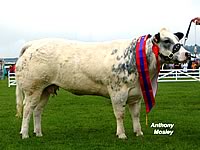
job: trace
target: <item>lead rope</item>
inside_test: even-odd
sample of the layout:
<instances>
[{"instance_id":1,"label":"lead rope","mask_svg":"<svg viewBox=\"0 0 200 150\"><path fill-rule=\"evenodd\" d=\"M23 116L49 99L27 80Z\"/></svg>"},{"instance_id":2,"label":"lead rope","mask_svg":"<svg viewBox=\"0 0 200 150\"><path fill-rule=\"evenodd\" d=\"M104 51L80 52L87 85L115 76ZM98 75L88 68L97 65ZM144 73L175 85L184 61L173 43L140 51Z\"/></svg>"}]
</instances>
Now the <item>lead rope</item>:
<instances>
[{"instance_id":1,"label":"lead rope","mask_svg":"<svg viewBox=\"0 0 200 150\"><path fill-rule=\"evenodd\" d=\"M196 26L197 26L195 22L195 47L196 45Z\"/></svg>"},{"instance_id":2,"label":"lead rope","mask_svg":"<svg viewBox=\"0 0 200 150\"><path fill-rule=\"evenodd\" d=\"M194 48L195 58L197 53L197 49L196 36L196 27L197 25L195 21L195 44Z\"/></svg>"},{"instance_id":3,"label":"lead rope","mask_svg":"<svg viewBox=\"0 0 200 150\"><path fill-rule=\"evenodd\" d=\"M186 34L184 42L184 46L186 43L187 38L188 40L188 36L190 31L191 25L193 21L191 20L188 28Z\"/></svg>"}]
</instances>

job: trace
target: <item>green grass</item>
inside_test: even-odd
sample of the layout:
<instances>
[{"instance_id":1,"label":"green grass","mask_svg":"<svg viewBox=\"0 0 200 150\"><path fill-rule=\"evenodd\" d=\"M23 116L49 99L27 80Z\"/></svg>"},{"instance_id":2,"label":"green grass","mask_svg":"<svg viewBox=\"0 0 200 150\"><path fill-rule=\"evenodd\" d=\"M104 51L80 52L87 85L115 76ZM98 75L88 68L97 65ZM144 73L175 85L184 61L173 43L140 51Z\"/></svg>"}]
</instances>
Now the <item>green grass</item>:
<instances>
[{"instance_id":1,"label":"green grass","mask_svg":"<svg viewBox=\"0 0 200 150\"><path fill-rule=\"evenodd\" d=\"M43 137L39 138L35 137L33 133L33 126L31 120L30 127L30 139L22 140L19 134L21 122L21 119L15 118L15 87L8 88L6 79L5 81L0 81L0 149L26 150L45 149L65 149L84 150L88 149L111 150L123 150L142 149L155 150L159 149L164 150L175 150L200 149L200 82L161 83L159 83L159 88L156 100L156 105L149 114L149 127L145 127L145 107L142 103L141 122L142 128L144 133L144 137L136 137L132 132L132 128L130 116L127 108L127 112L125 118L125 127L128 138L127 140L119 140L115 135L116 126L115 119L110 101L102 97L92 96L76 96L61 90L59 92L57 97L50 98L49 102L44 111L42 121ZM175 124L173 136L163 135L154 135L153 130L150 126L151 123L171 123Z\"/></svg>"}]
</instances>

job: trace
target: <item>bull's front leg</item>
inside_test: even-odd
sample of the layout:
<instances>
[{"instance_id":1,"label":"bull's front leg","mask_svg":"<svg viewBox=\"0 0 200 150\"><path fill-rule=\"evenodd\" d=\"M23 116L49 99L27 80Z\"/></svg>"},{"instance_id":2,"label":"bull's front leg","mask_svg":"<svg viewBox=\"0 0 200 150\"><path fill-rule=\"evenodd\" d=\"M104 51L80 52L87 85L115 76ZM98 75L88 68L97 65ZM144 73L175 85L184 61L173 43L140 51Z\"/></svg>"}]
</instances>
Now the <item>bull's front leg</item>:
<instances>
[{"instance_id":1,"label":"bull's front leg","mask_svg":"<svg viewBox=\"0 0 200 150\"><path fill-rule=\"evenodd\" d=\"M119 136L117 137L121 139L125 139L128 137L125 134L124 123L123 123L125 112L125 107L127 99L127 93L125 92L114 92L113 94L112 92L111 98L113 109L116 119L117 126L117 130L116 135Z\"/></svg>"},{"instance_id":2,"label":"bull's front leg","mask_svg":"<svg viewBox=\"0 0 200 150\"><path fill-rule=\"evenodd\" d=\"M125 104L121 103L112 102L114 113L116 118L117 126L117 130L116 135L119 136L117 137L121 139L125 139L127 138L125 134L124 124L123 121L125 113Z\"/></svg>"},{"instance_id":3,"label":"bull's front leg","mask_svg":"<svg viewBox=\"0 0 200 150\"><path fill-rule=\"evenodd\" d=\"M129 110L131 114L132 118L134 133L136 133L136 136L142 136L143 134L142 129L141 131L140 118L141 103L141 99L136 100L138 101L134 101L134 103L130 103L129 106Z\"/></svg>"}]
</instances>

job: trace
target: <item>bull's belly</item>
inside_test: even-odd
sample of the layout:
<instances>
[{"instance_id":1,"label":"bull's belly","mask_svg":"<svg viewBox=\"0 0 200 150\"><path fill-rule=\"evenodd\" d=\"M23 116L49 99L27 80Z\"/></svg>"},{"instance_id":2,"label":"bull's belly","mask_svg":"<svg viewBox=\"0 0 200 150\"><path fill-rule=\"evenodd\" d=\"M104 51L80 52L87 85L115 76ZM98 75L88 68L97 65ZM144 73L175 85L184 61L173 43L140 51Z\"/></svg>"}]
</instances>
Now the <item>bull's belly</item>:
<instances>
[{"instance_id":1,"label":"bull's belly","mask_svg":"<svg viewBox=\"0 0 200 150\"><path fill-rule=\"evenodd\" d=\"M72 89L64 89L67 91L73 94L81 96L84 95L88 95L103 96L104 97L109 98L109 94L107 92L101 91L92 91L86 90Z\"/></svg>"},{"instance_id":2,"label":"bull's belly","mask_svg":"<svg viewBox=\"0 0 200 150\"><path fill-rule=\"evenodd\" d=\"M75 80L75 82L72 78L71 80L67 80L63 82L58 81L53 83L60 87L67 91L68 91L76 95L96 95L100 96L109 97L109 92L108 94L107 86L103 85L104 84L97 83L93 81L89 80Z\"/></svg>"}]
</instances>

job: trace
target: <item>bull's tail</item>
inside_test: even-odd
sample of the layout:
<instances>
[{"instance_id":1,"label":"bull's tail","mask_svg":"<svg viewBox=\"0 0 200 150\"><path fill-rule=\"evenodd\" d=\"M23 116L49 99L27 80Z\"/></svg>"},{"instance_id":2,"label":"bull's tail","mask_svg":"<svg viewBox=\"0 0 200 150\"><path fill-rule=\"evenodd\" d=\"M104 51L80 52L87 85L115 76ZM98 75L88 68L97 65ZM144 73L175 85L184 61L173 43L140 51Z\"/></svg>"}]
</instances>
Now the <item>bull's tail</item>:
<instances>
[{"instance_id":1,"label":"bull's tail","mask_svg":"<svg viewBox=\"0 0 200 150\"><path fill-rule=\"evenodd\" d=\"M22 118L20 117L22 117L23 107L24 95L23 91L17 83L16 88L16 108L17 112L16 113L16 117ZM27 43L29 44L24 45L20 53L19 58L20 60L20 58L31 45L32 44Z\"/></svg>"},{"instance_id":2,"label":"bull's tail","mask_svg":"<svg viewBox=\"0 0 200 150\"><path fill-rule=\"evenodd\" d=\"M16 85L16 107L17 111L16 116L17 117L21 118L22 116L23 107L23 103L24 97L23 92L19 85Z\"/></svg>"},{"instance_id":3,"label":"bull's tail","mask_svg":"<svg viewBox=\"0 0 200 150\"><path fill-rule=\"evenodd\" d=\"M26 43L28 44L24 45L20 52L19 58L20 57L21 57L28 48L32 46L31 45L30 43Z\"/></svg>"}]
</instances>

